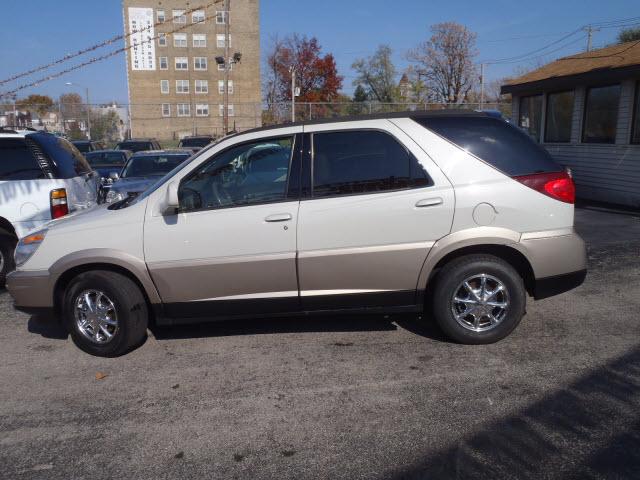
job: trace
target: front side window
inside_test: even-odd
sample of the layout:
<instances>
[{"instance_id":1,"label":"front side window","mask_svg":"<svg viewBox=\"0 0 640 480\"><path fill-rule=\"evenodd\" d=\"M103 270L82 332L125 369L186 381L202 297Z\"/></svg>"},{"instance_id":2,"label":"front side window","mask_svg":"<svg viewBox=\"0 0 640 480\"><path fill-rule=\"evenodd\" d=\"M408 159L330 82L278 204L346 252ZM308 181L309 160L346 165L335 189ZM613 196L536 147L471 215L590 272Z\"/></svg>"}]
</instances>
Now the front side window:
<instances>
[{"instance_id":1,"label":"front side window","mask_svg":"<svg viewBox=\"0 0 640 480\"><path fill-rule=\"evenodd\" d=\"M583 133L583 143L615 143L620 92L620 85L612 85L604 87L589 88L587 92L585 110Z\"/></svg>"},{"instance_id":2,"label":"front side window","mask_svg":"<svg viewBox=\"0 0 640 480\"><path fill-rule=\"evenodd\" d=\"M573 115L574 95L574 91L566 91L568 92L550 93L547 97L547 107L545 125L545 142L570 142L571 138L571 128Z\"/></svg>"},{"instance_id":3,"label":"front side window","mask_svg":"<svg viewBox=\"0 0 640 480\"><path fill-rule=\"evenodd\" d=\"M283 137L239 145L222 152L199 167L182 182L179 189L180 210L184 212L206 209L212 209L281 201L286 199L287 182L294 137Z\"/></svg>"},{"instance_id":4,"label":"front side window","mask_svg":"<svg viewBox=\"0 0 640 480\"><path fill-rule=\"evenodd\" d=\"M187 46L187 34L182 34L176 33L173 35L174 39L174 47L182 48L186 48Z\"/></svg>"},{"instance_id":5,"label":"front side window","mask_svg":"<svg viewBox=\"0 0 640 480\"><path fill-rule=\"evenodd\" d=\"M518 123L519 127L525 130L534 140L539 141L540 139L541 126L542 108L542 95L520 97L520 102L519 119Z\"/></svg>"},{"instance_id":6,"label":"front side window","mask_svg":"<svg viewBox=\"0 0 640 480\"><path fill-rule=\"evenodd\" d=\"M313 134L313 197L320 197L372 193L384 191L423 187L431 184L426 172L412 154L394 138L386 132L361 130L359 131L345 131Z\"/></svg>"}]
</instances>

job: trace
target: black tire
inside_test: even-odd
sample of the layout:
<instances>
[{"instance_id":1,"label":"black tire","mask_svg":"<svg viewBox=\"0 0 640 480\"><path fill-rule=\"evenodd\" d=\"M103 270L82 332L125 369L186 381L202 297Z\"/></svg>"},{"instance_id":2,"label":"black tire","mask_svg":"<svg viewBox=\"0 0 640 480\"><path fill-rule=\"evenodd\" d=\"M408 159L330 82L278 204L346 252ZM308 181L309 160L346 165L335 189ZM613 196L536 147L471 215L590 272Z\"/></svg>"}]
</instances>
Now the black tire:
<instances>
[{"instance_id":1,"label":"black tire","mask_svg":"<svg viewBox=\"0 0 640 480\"><path fill-rule=\"evenodd\" d=\"M81 350L93 355L103 357L115 357L125 354L142 343L146 337L149 316L147 303L138 285L125 275L109 271L96 270L83 273L74 278L66 289L63 302L63 322L74 342ZM75 303L80 294L87 290L96 290L104 293L113 304L117 317L118 326L111 340L103 344L96 343L88 338L81 332L75 317Z\"/></svg>"},{"instance_id":2,"label":"black tire","mask_svg":"<svg viewBox=\"0 0 640 480\"><path fill-rule=\"evenodd\" d=\"M436 278L436 283L432 298L432 306L434 317L445 334L452 339L462 344L487 344L494 343L506 337L517 327L525 313L526 305L526 292L523 280L517 271L507 262L496 256L483 254L475 254L458 258L445 265ZM487 325L487 330L481 331L474 331L461 325L456 319L453 312L454 305L453 298L464 281L474 276L483 274L489 275L499 280L507 290L509 303L509 307L499 323L492 327ZM466 317L472 319L475 317Z\"/></svg>"},{"instance_id":3,"label":"black tire","mask_svg":"<svg viewBox=\"0 0 640 480\"><path fill-rule=\"evenodd\" d=\"M0 287L4 287L6 282L6 275L15 269L15 264L14 255L17 239L13 236L7 233L0 233L0 253L1 257L0 262L2 266L0 269Z\"/></svg>"}]
</instances>

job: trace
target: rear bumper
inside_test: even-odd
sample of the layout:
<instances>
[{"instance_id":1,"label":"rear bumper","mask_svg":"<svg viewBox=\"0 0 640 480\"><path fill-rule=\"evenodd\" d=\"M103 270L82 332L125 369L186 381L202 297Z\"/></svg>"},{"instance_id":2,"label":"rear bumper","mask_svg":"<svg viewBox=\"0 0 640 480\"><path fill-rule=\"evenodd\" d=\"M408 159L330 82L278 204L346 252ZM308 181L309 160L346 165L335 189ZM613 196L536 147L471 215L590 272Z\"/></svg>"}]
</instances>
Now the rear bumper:
<instances>
[{"instance_id":1,"label":"rear bumper","mask_svg":"<svg viewBox=\"0 0 640 480\"><path fill-rule=\"evenodd\" d=\"M568 291L578 287L584 282L587 274L587 269L556 276L536 279L534 287L534 298L537 300L548 298Z\"/></svg>"},{"instance_id":2,"label":"rear bumper","mask_svg":"<svg viewBox=\"0 0 640 480\"><path fill-rule=\"evenodd\" d=\"M22 271L18 270L10 273L7 277L6 286L14 301L15 309L29 313L40 313L52 309L54 305L51 278L48 271Z\"/></svg>"}]
</instances>

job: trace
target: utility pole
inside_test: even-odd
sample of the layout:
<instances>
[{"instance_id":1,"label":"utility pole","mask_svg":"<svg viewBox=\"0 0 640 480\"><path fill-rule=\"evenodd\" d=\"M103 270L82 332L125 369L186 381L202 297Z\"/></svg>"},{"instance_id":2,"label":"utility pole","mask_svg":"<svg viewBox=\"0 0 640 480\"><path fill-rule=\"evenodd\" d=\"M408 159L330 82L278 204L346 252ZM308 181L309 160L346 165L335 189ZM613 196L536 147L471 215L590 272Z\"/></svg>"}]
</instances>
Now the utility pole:
<instances>
[{"instance_id":1,"label":"utility pole","mask_svg":"<svg viewBox=\"0 0 640 480\"><path fill-rule=\"evenodd\" d=\"M91 107L89 99L89 88L85 87L86 92L87 114L87 136L88 140L91 140L91 121L90 117L91 113Z\"/></svg>"},{"instance_id":2,"label":"utility pole","mask_svg":"<svg viewBox=\"0 0 640 480\"><path fill-rule=\"evenodd\" d=\"M296 101L295 102L296 92L296 83L295 76L296 72L295 67L291 66L290 68L291 78L291 93L292 99L291 103L292 115L291 117L293 122L295 123L296 119L295 105Z\"/></svg>"},{"instance_id":3,"label":"utility pole","mask_svg":"<svg viewBox=\"0 0 640 480\"><path fill-rule=\"evenodd\" d=\"M230 56L230 0L224 0L224 9L225 31L225 49L224 89L224 100L223 123L224 135L228 135L229 129L229 71L231 67Z\"/></svg>"},{"instance_id":4,"label":"utility pole","mask_svg":"<svg viewBox=\"0 0 640 480\"><path fill-rule=\"evenodd\" d=\"M485 68L485 64L483 62L481 65L481 70L480 79L481 83L480 100L480 109L481 111L484 107L484 98L485 78L484 72Z\"/></svg>"},{"instance_id":5,"label":"utility pole","mask_svg":"<svg viewBox=\"0 0 640 480\"><path fill-rule=\"evenodd\" d=\"M583 30L587 32L588 37L587 48L587 52L588 52L592 50L592 37L594 32L596 32L600 31L600 28L595 28L590 25L583 28Z\"/></svg>"}]
</instances>

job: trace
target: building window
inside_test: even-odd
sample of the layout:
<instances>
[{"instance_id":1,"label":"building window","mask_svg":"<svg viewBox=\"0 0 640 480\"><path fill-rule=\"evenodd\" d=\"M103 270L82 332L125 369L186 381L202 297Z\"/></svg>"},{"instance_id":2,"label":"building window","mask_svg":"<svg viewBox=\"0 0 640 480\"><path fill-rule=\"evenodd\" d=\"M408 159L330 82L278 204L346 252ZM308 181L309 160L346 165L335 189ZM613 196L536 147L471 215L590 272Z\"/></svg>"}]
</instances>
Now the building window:
<instances>
[{"instance_id":1,"label":"building window","mask_svg":"<svg viewBox=\"0 0 640 480\"><path fill-rule=\"evenodd\" d=\"M161 93L164 94L169 94L169 80L161 80L160 83Z\"/></svg>"},{"instance_id":2,"label":"building window","mask_svg":"<svg viewBox=\"0 0 640 480\"><path fill-rule=\"evenodd\" d=\"M166 34L162 33L160 33L158 37L158 45L162 47L168 46L167 45L167 41Z\"/></svg>"},{"instance_id":3,"label":"building window","mask_svg":"<svg viewBox=\"0 0 640 480\"><path fill-rule=\"evenodd\" d=\"M174 10L172 11L173 23L178 24L186 24L186 18L185 11L183 10Z\"/></svg>"},{"instance_id":4,"label":"building window","mask_svg":"<svg viewBox=\"0 0 640 480\"><path fill-rule=\"evenodd\" d=\"M176 93L181 94L188 94L189 92L189 81L187 80L176 80Z\"/></svg>"},{"instance_id":5,"label":"building window","mask_svg":"<svg viewBox=\"0 0 640 480\"><path fill-rule=\"evenodd\" d=\"M196 107L196 116L203 117L209 116L209 105L205 104L196 104L195 109Z\"/></svg>"},{"instance_id":6,"label":"building window","mask_svg":"<svg viewBox=\"0 0 640 480\"><path fill-rule=\"evenodd\" d=\"M192 14L192 23L201 23L205 21L205 12L202 10L197 10L199 11L194 11Z\"/></svg>"},{"instance_id":7,"label":"building window","mask_svg":"<svg viewBox=\"0 0 640 480\"><path fill-rule=\"evenodd\" d=\"M217 47L220 48L225 48L225 39L226 35L224 34L218 34L216 35ZM229 47L233 46L232 45L232 39L230 34L229 36Z\"/></svg>"},{"instance_id":8,"label":"building window","mask_svg":"<svg viewBox=\"0 0 640 480\"><path fill-rule=\"evenodd\" d=\"M188 57L176 57L175 60L175 70L188 70Z\"/></svg>"},{"instance_id":9,"label":"building window","mask_svg":"<svg viewBox=\"0 0 640 480\"><path fill-rule=\"evenodd\" d=\"M228 13L230 12L222 11L216 11L216 24L224 24L226 23L229 16Z\"/></svg>"},{"instance_id":10,"label":"building window","mask_svg":"<svg viewBox=\"0 0 640 480\"><path fill-rule=\"evenodd\" d=\"M171 106L172 105L164 103L166 104L162 104L162 116L165 117L170 117L171 113Z\"/></svg>"},{"instance_id":11,"label":"building window","mask_svg":"<svg viewBox=\"0 0 640 480\"><path fill-rule=\"evenodd\" d=\"M164 10L157 10L157 22L162 23L164 23L166 19Z\"/></svg>"},{"instance_id":12,"label":"building window","mask_svg":"<svg viewBox=\"0 0 640 480\"><path fill-rule=\"evenodd\" d=\"M224 80L219 80L218 83L218 90L219 94L224 94ZM228 92L229 94L233 94L233 81L229 79L228 86Z\"/></svg>"},{"instance_id":13,"label":"building window","mask_svg":"<svg viewBox=\"0 0 640 480\"><path fill-rule=\"evenodd\" d=\"M207 58L208 57L194 57L194 70L202 71L206 71L208 67Z\"/></svg>"},{"instance_id":14,"label":"building window","mask_svg":"<svg viewBox=\"0 0 640 480\"><path fill-rule=\"evenodd\" d=\"M187 34L183 33L177 33L173 35L174 37L174 47L187 47Z\"/></svg>"},{"instance_id":15,"label":"building window","mask_svg":"<svg viewBox=\"0 0 640 480\"><path fill-rule=\"evenodd\" d=\"M193 47L196 48L204 48L208 45L207 44L206 34L193 34Z\"/></svg>"},{"instance_id":16,"label":"building window","mask_svg":"<svg viewBox=\"0 0 640 480\"><path fill-rule=\"evenodd\" d=\"M177 116L180 117L188 117L191 115L190 112L190 104L177 104Z\"/></svg>"},{"instance_id":17,"label":"building window","mask_svg":"<svg viewBox=\"0 0 640 480\"><path fill-rule=\"evenodd\" d=\"M567 91L565 92L551 93L547 95L547 105L545 121L545 142L556 143L571 142L571 131L574 103L574 91Z\"/></svg>"},{"instance_id":18,"label":"building window","mask_svg":"<svg viewBox=\"0 0 640 480\"><path fill-rule=\"evenodd\" d=\"M168 70L168 57L159 57L159 66L160 70Z\"/></svg>"},{"instance_id":19,"label":"building window","mask_svg":"<svg viewBox=\"0 0 640 480\"><path fill-rule=\"evenodd\" d=\"M224 71L225 69L225 64L217 64L218 70L220 71ZM233 63L231 63L231 60L233 59L229 59L229 63L227 63L228 67L229 67L229 71L232 71L233 69Z\"/></svg>"},{"instance_id":20,"label":"building window","mask_svg":"<svg viewBox=\"0 0 640 480\"><path fill-rule=\"evenodd\" d=\"M235 116L234 115L234 105L230 104L229 106L228 104L228 115L231 117ZM222 117L224 116L224 105L220 104L222 105L219 105L219 116Z\"/></svg>"},{"instance_id":21,"label":"building window","mask_svg":"<svg viewBox=\"0 0 640 480\"><path fill-rule=\"evenodd\" d=\"M633 122L631 139L631 143L636 144L640 144L640 83L639 81L636 85L635 94L635 102L634 107Z\"/></svg>"},{"instance_id":22,"label":"building window","mask_svg":"<svg viewBox=\"0 0 640 480\"><path fill-rule=\"evenodd\" d=\"M583 143L615 143L617 125L618 109L620 94L620 85L612 85L603 87L591 88L587 90L584 118L583 137Z\"/></svg>"},{"instance_id":23,"label":"building window","mask_svg":"<svg viewBox=\"0 0 640 480\"><path fill-rule=\"evenodd\" d=\"M542 95L520 97L519 123L517 124L528 133L533 138L538 142L540 139L542 108Z\"/></svg>"},{"instance_id":24,"label":"building window","mask_svg":"<svg viewBox=\"0 0 640 480\"><path fill-rule=\"evenodd\" d=\"M208 80L195 80L195 93L198 94L207 94L208 92Z\"/></svg>"}]
</instances>

